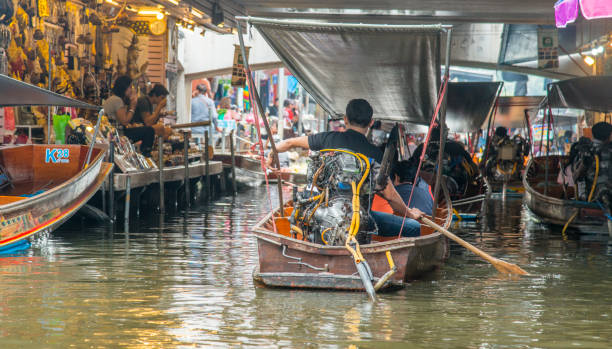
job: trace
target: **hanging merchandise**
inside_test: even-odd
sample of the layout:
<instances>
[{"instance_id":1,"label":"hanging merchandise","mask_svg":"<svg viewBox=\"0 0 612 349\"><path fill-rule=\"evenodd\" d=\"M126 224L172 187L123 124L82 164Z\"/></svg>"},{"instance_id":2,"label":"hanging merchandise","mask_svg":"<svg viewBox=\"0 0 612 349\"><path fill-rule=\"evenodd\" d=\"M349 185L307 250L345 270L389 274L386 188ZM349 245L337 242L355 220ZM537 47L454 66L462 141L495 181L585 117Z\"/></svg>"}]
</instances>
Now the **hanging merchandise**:
<instances>
[{"instance_id":1,"label":"hanging merchandise","mask_svg":"<svg viewBox=\"0 0 612 349\"><path fill-rule=\"evenodd\" d=\"M231 85L236 86L243 87L246 83L246 75L244 65L244 61L242 55L241 50L239 45L235 45L235 50L232 71ZM249 53L250 47L245 47L246 59L248 60Z\"/></svg>"},{"instance_id":2,"label":"hanging merchandise","mask_svg":"<svg viewBox=\"0 0 612 349\"><path fill-rule=\"evenodd\" d=\"M55 144L65 144L66 138L65 130L69 120L70 120L70 115L65 114L63 115L53 115L53 129L55 133Z\"/></svg>"},{"instance_id":3,"label":"hanging merchandise","mask_svg":"<svg viewBox=\"0 0 612 349\"><path fill-rule=\"evenodd\" d=\"M247 83L244 87L243 91L244 109L246 111L250 111L250 94L248 86L248 84Z\"/></svg>"}]
</instances>

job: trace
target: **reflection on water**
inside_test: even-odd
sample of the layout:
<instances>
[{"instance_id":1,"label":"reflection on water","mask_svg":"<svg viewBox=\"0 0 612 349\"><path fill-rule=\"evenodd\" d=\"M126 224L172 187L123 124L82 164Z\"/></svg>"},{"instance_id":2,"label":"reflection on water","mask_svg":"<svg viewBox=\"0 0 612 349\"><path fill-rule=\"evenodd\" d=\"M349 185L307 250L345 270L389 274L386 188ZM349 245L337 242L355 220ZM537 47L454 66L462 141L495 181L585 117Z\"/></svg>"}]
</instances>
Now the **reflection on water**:
<instances>
[{"instance_id":1,"label":"reflection on water","mask_svg":"<svg viewBox=\"0 0 612 349\"><path fill-rule=\"evenodd\" d=\"M453 245L449 261L442 269L396 293L381 295L378 303L372 305L364 294L276 290L253 287L251 272L257 261L256 245L248 230L268 210L268 200L264 189L254 189L235 198L227 197L215 203L162 217L154 216L134 222L127 234L73 220L50 236L38 238L32 249L22 254L0 258L0 348L79 347L135 347L150 348L255 346L260 347L314 347L349 348L404 347L418 342L418 347L525 347L566 348L572 346L607 348L612 339L612 253L606 237L562 241L559 232L552 232L536 223L517 200L510 200L504 205L498 201L490 203L489 216L481 223L465 223L455 230L471 242L495 256L518 264L534 276L510 280L457 245Z\"/></svg>"}]
</instances>

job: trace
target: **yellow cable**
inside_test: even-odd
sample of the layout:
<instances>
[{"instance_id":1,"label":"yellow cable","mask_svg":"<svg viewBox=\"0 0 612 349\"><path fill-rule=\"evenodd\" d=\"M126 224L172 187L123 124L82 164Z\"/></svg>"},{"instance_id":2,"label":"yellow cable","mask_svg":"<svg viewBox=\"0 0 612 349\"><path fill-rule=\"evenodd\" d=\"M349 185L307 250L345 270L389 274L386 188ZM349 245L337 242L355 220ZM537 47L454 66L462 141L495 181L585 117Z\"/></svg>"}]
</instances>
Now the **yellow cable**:
<instances>
[{"instance_id":1,"label":"yellow cable","mask_svg":"<svg viewBox=\"0 0 612 349\"><path fill-rule=\"evenodd\" d=\"M458 211L454 208L453 209L453 213L457 218L457 219L459 222L462 221L462 218Z\"/></svg>"},{"instance_id":2,"label":"yellow cable","mask_svg":"<svg viewBox=\"0 0 612 349\"><path fill-rule=\"evenodd\" d=\"M324 235L327 231L331 229L332 228L326 228L326 229L322 231L321 236L321 238L325 245L328 245L327 241L325 240Z\"/></svg>"}]
</instances>

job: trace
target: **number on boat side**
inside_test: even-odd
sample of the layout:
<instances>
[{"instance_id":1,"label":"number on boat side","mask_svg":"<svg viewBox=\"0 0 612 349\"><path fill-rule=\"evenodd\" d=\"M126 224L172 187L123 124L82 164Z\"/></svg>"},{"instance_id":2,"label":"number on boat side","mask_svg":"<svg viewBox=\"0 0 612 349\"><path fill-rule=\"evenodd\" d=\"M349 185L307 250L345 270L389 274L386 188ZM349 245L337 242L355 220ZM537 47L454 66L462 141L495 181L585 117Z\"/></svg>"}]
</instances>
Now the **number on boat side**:
<instances>
[{"instance_id":1,"label":"number on boat side","mask_svg":"<svg viewBox=\"0 0 612 349\"><path fill-rule=\"evenodd\" d=\"M48 163L68 163L69 161L69 149L62 149L56 148L54 149L49 148L45 149L45 162Z\"/></svg>"}]
</instances>

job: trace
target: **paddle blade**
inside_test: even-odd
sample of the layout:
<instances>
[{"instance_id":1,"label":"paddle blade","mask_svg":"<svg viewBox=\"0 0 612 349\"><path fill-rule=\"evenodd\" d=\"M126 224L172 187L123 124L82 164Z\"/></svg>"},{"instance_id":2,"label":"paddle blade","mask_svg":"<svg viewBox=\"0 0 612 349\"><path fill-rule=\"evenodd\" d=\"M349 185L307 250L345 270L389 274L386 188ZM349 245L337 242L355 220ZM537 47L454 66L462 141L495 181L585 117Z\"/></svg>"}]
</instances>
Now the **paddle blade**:
<instances>
[{"instance_id":1,"label":"paddle blade","mask_svg":"<svg viewBox=\"0 0 612 349\"><path fill-rule=\"evenodd\" d=\"M494 259L496 260L491 261L491 263L500 273L507 274L525 275L529 275L529 273L524 270L517 265L498 259Z\"/></svg>"}]
</instances>

